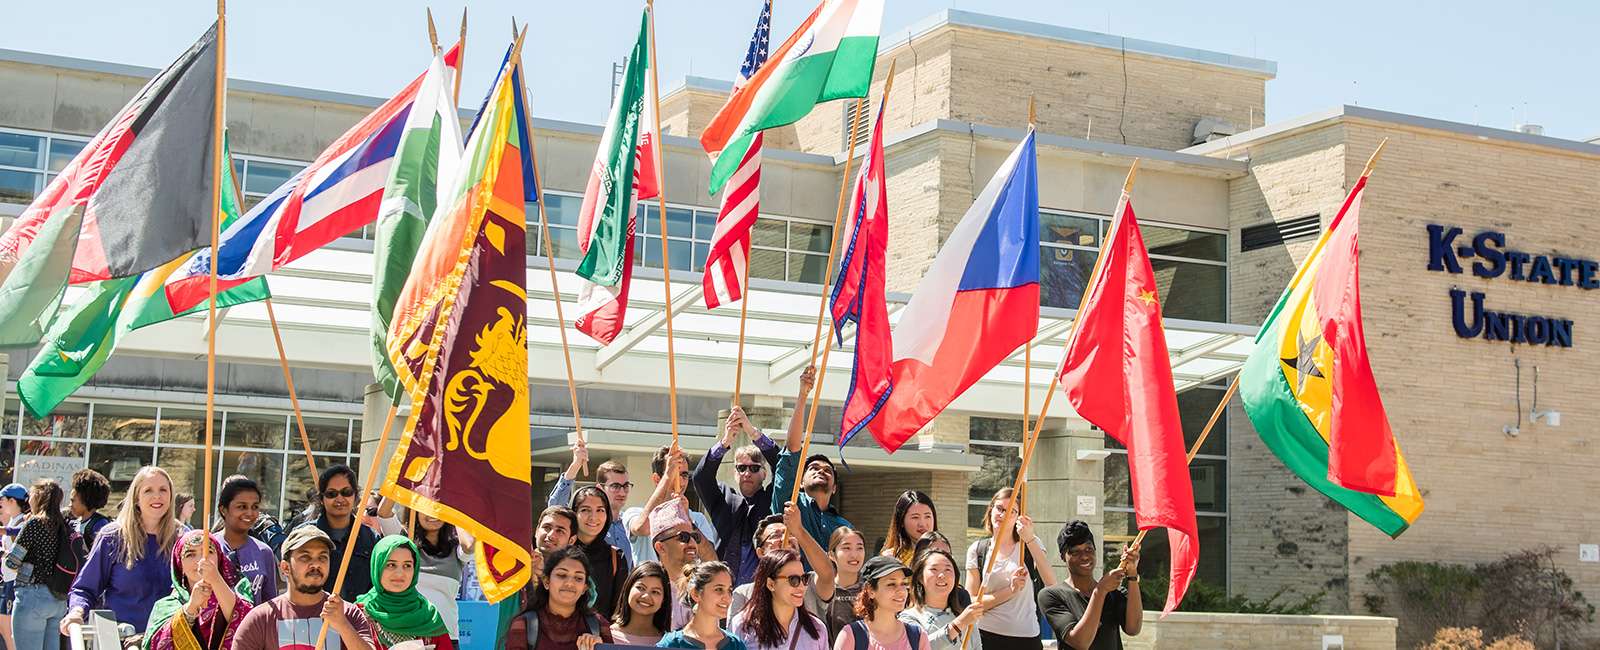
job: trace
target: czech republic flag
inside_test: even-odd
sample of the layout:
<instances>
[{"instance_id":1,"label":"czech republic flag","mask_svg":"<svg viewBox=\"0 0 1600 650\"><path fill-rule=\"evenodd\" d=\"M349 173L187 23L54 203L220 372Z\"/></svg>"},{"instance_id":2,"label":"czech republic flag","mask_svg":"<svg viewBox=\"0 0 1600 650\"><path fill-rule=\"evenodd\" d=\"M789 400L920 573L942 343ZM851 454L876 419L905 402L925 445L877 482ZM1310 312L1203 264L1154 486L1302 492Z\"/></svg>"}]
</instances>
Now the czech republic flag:
<instances>
[{"instance_id":1,"label":"czech republic flag","mask_svg":"<svg viewBox=\"0 0 1600 650\"><path fill-rule=\"evenodd\" d=\"M1035 139L1031 128L951 233L901 315L893 335L893 394L868 429L885 451L894 452L981 377L1037 334L1039 309L1039 211Z\"/></svg>"}]
</instances>

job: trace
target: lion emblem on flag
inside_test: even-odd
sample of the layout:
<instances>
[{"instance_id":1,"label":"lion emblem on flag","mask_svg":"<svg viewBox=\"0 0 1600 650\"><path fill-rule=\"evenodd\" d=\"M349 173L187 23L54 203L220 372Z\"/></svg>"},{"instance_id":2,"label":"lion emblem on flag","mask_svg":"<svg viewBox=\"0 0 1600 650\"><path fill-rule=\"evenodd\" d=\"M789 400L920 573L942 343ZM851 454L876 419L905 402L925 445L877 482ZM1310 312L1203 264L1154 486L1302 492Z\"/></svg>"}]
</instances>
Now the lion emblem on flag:
<instances>
[{"instance_id":1,"label":"lion emblem on flag","mask_svg":"<svg viewBox=\"0 0 1600 650\"><path fill-rule=\"evenodd\" d=\"M450 378L445 391L445 417L448 434L446 449L452 451L463 447L472 458L487 461L498 474L525 481L531 480L531 470L522 443L528 436L527 422L528 400L526 345L526 323L505 307L499 307L499 318L476 335L470 365ZM492 402L498 408L492 410L494 421L486 426L479 422Z\"/></svg>"}]
</instances>

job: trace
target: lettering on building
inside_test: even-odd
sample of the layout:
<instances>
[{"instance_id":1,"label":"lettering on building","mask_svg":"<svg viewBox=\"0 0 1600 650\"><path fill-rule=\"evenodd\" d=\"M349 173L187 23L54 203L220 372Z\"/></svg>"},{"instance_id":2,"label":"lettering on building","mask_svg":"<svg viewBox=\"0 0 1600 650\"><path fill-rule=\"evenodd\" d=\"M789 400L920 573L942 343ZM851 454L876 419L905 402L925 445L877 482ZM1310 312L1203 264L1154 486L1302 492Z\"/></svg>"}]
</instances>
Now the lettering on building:
<instances>
[{"instance_id":1,"label":"lettering on building","mask_svg":"<svg viewBox=\"0 0 1600 650\"><path fill-rule=\"evenodd\" d=\"M1489 280L1505 277L1509 281L1571 287L1587 290L1600 289L1600 262L1566 257L1538 255L1507 249L1505 234L1484 230L1464 240L1462 228L1428 224L1428 270L1463 275L1469 268L1472 275ZM1485 309L1485 292L1450 289L1452 324L1457 337L1535 345L1573 347L1573 320L1558 317L1507 313Z\"/></svg>"}]
</instances>

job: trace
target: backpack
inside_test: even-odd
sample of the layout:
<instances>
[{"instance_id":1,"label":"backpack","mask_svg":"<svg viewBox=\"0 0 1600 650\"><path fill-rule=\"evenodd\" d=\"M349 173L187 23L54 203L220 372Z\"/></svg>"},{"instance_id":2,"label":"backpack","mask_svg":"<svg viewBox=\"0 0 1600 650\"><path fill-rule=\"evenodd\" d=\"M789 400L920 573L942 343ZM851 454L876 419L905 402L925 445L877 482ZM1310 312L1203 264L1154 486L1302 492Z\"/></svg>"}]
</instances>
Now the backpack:
<instances>
[{"instance_id":1,"label":"backpack","mask_svg":"<svg viewBox=\"0 0 1600 650\"><path fill-rule=\"evenodd\" d=\"M528 611L521 615L525 625L527 649L532 650L538 647L540 625L537 611ZM592 614L584 617L588 629L588 633L597 637L601 637L600 618Z\"/></svg>"},{"instance_id":2,"label":"backpack","mask_svg":"<svg viewBox=\"0 0 1600 650\"><path fill-rule=\"evenodd\" d=\"M256 522L249 531L249 535L267 546L281 560L281 553L280 548L282 543L287 536L287 532L277 519L265 513L261 513Z\"/></svg>"},{"instance_id":3,"label":"backpack","mask_svg":"<svg viewBox=\"0 0 1600 650\"><path fill-rule=\"evenodd\" d=\"M1034 600L1036 601L1039 593L1047 586L1043 581L1028 548L1025 546L1020 549L1024 565L1027 569L1032 583ZM987 538L976 543L977 554L981 562L985 561L990 550L990 546L993 538Z\"/></svg>"},{"instance_id":4,"label":"backpack","mask_svg":"<svg viewBox=\"0 0 1600 650\"><path fill-rule=\"evenodd\" d=\"M78 574L87 561L88 549L83 536L71 525L63 525L59 533L55 559L51 564L53 569L45 579L45 583L52 593L61 599L67 597Z\"/></svg>"},{"instance_id":5,"label":"backpack","mask_svg":"<svg viewBox=\"0 0 1600 650\"><path fill-rule=\"evenodd\" d=\"M867 650L869 642L868 630L864 621L855 621L850 624L854 645L853 650ZM902 622L911 648L916 650L920 645L922 631L920 627L914 624ZM799 636L799 630L797 629L795 636Z\"/></svg>"}]
</instances>

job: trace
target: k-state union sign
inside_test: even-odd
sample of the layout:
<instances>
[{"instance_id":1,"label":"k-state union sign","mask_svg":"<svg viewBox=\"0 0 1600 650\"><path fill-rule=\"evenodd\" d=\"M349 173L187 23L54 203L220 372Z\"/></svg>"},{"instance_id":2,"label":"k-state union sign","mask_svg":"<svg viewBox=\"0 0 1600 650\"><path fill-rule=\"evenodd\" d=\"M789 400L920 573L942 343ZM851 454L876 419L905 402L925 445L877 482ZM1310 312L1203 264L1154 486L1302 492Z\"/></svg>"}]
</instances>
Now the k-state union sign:
<instances>
[{"instance_id":1,"label":"k-state union sign","mask_svg":"<svg viewBox=\"0 0 1600 650\"><path fill-rule=\"evenodd\" d=\"M1428 225L1428 270L1462 274L1469 259L1472 275L1487 279L1506 277L1511 281L1580 288L1587 290L1600 289L1600 262L1533 254L1507 249L1505 234L1492 231L1479 232L1470 239L1458 241L1464 231L1458 227ZM1535 345L1571 347L1573 343L1573 320L1561 318L1490 311L1484 308L1485 293L1450 289L1454 330L1459 337Z\"/></svg>"}]
</instances>

